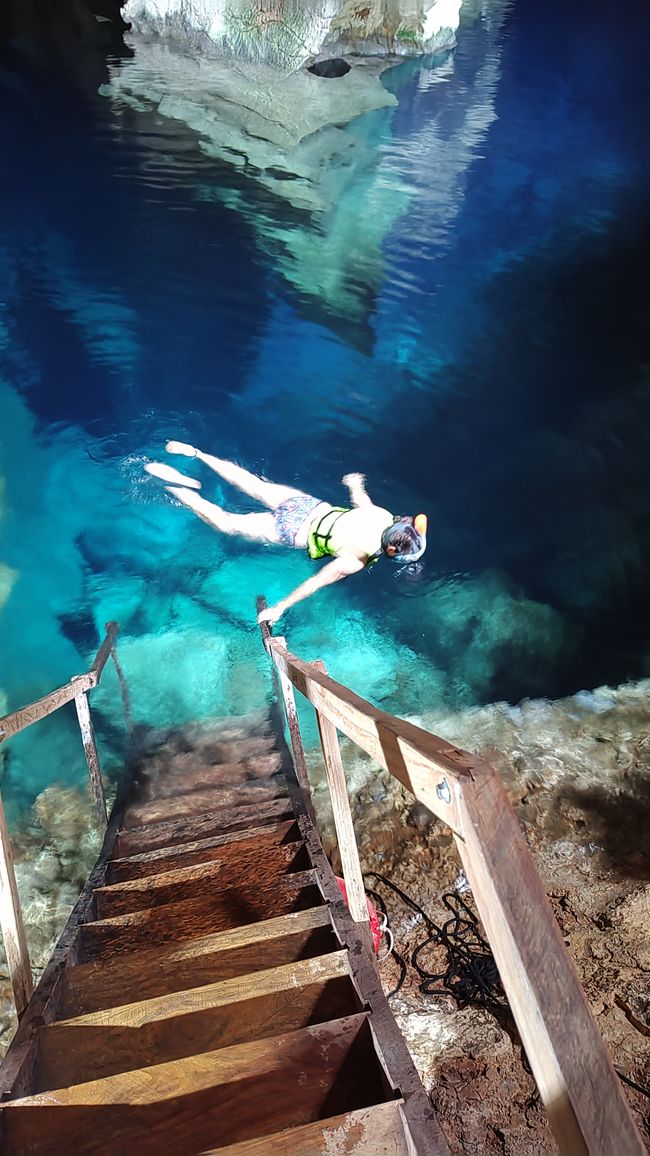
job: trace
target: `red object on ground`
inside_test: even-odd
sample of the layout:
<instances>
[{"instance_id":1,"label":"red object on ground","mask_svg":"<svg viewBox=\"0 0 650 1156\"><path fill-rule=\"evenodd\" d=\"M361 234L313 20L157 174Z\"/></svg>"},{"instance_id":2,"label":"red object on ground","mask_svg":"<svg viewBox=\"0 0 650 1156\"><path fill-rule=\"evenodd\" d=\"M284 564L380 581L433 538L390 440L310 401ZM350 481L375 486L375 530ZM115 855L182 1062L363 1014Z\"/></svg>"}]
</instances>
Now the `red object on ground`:
<instances>
[{"instance_id":1,"label":"red object on ground","mask_svg":"<svg viewBox=\"0 0 650 1156\"><path fill-rule=\"evenodd\" d=\"M366 895L366 900L368 908L370 927L375 953L379 955L381 938L380 921L377 911L370 899ZM347 890L344 879L339 877L335 877L344 900L348 902Z\"/></svg>"}]
</instances>

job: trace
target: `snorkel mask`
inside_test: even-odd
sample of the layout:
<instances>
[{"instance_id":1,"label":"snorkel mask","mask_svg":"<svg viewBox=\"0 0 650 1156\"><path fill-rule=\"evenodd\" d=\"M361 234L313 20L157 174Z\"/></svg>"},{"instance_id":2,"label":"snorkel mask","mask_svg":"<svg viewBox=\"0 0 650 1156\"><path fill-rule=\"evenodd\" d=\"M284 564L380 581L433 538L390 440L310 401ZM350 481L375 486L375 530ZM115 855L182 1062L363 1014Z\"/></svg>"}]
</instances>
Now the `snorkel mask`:
<instances>
[{"instance_id":1,"label":"snorkel mask","mask_svg":"<svg viewBox=\"0 0 650 1156\"><path fill-rule=\"evenodd\" d=\"M427 515L419 514L414 518L398 517L388 529L392 531L398 528L401 532L411 539L412 549L407 553L402 553L392 556L391 560L397 563L408 564L418 561L426 550Z\"/></svg>"}]
</instances>

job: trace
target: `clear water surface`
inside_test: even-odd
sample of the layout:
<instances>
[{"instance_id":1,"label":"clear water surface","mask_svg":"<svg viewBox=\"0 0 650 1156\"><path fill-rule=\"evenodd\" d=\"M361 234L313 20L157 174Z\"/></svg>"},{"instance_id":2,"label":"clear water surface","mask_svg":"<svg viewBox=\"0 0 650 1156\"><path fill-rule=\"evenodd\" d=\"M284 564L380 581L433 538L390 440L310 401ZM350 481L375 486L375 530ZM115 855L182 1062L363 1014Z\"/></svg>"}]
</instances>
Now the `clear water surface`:
<instances>
[{"instance_id":1,"label":"clear water surface","mask_svg":"<svg viewBox=\"0 0 650 1156\"><path fill-rule=\"evenodd\" d=\"M344 179L336 206L315 217L202 149L195 130L109 95L111 81L139 63L110 36L81 53L75 39L22 28L0 48L0 495L0 692L11 710L85 668L108 617L122 622L121 651L139 723L156 726L256 707L270 691L254 620L255 594L276 600L311 571L306 558L217 536L175 505L141 467L175 436L339 502L342 473L362 469L375 500L396 510L429 513L429 549L422 567L398 571L386 563L294 609L282 624L292 650L324 659L332 673L381 705L407 714L532 695L553 696L650 673L650 376L649 225L650 9L638 3L623 14L606 3L492 3L460 29L456 51L442 58L403 62L382 76L398 105L354 120L345 130L362 163ZM73 713L14 743L5 761L3 791L16 813L50 780L76 781L82 773ZM109 762L119 760L116 690L109 678L97 697L97 727ZM251 509L212 477L202 475L206 495Z\"/></svg>"}]
</instances>

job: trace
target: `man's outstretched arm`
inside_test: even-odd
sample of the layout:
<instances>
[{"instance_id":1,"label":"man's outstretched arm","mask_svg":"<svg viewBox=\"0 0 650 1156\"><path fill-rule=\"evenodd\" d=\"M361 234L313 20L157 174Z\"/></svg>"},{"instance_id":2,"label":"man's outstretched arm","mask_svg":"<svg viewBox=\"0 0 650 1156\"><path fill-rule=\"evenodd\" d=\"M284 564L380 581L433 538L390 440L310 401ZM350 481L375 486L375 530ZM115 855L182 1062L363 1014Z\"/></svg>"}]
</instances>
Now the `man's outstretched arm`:
<instances>
[{"instance_id":1,"label":"man's outstretched arm","mask_svg":"<svg viewBox=\"0 0 650 1156\"><path fill-rule=\"evenodd\" d=\"M365 488L365 475L361 473L350 473L345 475L342 479L343 484L349 489L351 502L353 506L358 507L365 505L373 505L372 501L368 495Z\"/></svg>"},{"instance_id":2,"label":"man's outstretched arm","mask_svg":"<svg viewBox=\"0 0 650 1156\"><path fill-rule=\"evenodd\" d=\"M326 565L315 575L301 584L283 600L261 612L258 617L258 622L266 621L271 625L280 618L289 608L327 586L345 578L352 574L364 569L364 562L352 555L345 555L334 559Z\"/></svg>"}]
</instances>

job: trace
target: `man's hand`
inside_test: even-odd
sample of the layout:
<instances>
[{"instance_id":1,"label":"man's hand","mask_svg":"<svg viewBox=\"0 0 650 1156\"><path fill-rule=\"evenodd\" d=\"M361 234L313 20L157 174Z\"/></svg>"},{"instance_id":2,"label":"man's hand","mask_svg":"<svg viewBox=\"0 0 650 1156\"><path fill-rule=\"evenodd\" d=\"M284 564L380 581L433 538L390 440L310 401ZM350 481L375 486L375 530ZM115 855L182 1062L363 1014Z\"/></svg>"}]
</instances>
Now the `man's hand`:
<instances>
[{"instance_id":1,"label":"man's hand","mask_svg":"<svg viewBox=\"0 0 650 1156\"><path fill-rule=\"evenodd\" d=\"M283 603L279 603L274 606L266 608L259 613L257 620L258 624L267 623L271 626L281 617L285 610L285 607Z\"/></svg>"},{"instance_id":2,"label":"man's hand","mask_svg":"<svg viewBox=\"0 0 650 1156\"><path fill-rule=\"evenodd\" d=\"M196 457L198 452L194 446L177 441L171 440L166 443L165 449L168 453L181 455L191 457Z\"/></svg>"},{"instance_id":3,"label":"man's hand","mask_svg":"<svg viewBox=\"0 0 650 1156\"><path fill-rule=\"evenodd\" d=\"M342 477L342 483L351 488L352 487L358 484L363 485L366 479L363 473L355 472L357 473L349 473Z\"/></svg>"}]
</instances>

